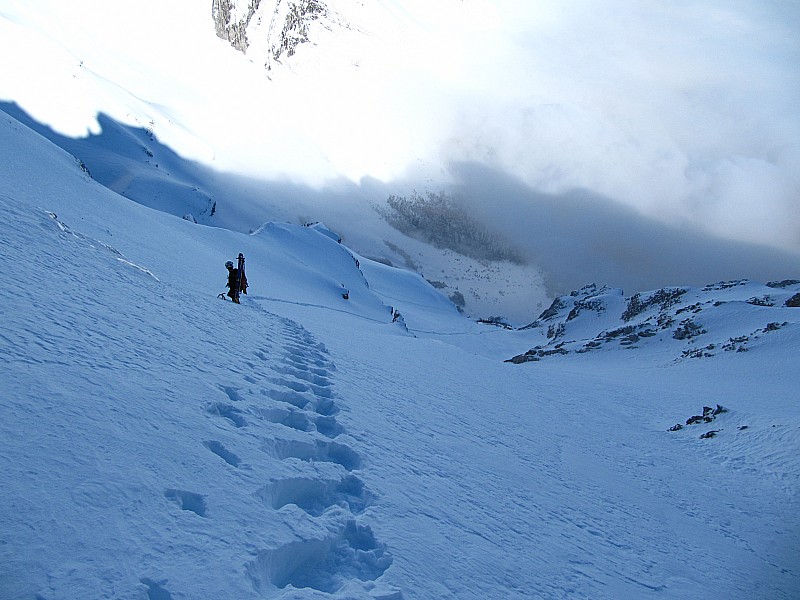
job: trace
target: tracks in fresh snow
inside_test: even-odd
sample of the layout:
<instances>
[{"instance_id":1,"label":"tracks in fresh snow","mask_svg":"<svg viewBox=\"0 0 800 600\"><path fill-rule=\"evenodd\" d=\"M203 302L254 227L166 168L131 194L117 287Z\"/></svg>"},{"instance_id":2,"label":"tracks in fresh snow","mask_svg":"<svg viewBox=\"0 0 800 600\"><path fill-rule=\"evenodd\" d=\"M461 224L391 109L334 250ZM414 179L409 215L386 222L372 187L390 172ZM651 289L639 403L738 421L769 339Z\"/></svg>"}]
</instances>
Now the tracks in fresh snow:
<instances>
[{"instance_id":1,"label":"tracks in fresh snow","mask_svg":"<svg viewBox=\"0 0 800 600\"><path fill-rule=\"evenodd\" d=\"M335 595L341 591L349 597L397 599L403 597L396 589L383 592L375 582L393 562L385 544L377 539L369 525L362 524L360 517L374 498L357 474L365 461L351 445L345 429L335 418L340 411L332 385L332 375L336 369L325 348L297 323L271 315L265 315L274 322L272 330L279 343L265 343L244 360L245 381L254 385L246 389L221 383L222 399L208 403L204 409L224 430L243 433L268 427L272 435L260 437L259 450L285 466L285 473L262 483L252 492L267 511L283 511L283 517L293 523L294 538L272 546L256 549L244 568L255 590L262 595L290 594L293 588L304 588ZM205 440L204 447L235 470L247 470L250 466L233 446L220 440ZM212 512L199 494L169 488L165 493L166 498L202 517Z\"/></svg>"}]
</instances>

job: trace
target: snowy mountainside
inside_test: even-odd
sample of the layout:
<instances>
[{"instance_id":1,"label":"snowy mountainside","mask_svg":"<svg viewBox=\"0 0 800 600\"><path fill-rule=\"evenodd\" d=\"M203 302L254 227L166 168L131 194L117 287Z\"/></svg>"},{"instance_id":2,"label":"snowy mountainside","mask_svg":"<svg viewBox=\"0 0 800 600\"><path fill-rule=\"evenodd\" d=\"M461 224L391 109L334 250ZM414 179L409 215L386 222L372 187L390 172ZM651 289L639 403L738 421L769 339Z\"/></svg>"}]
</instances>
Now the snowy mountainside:
<instances>
[{"instance_id":1,"label":"snowy mountainside","mask_svg":"<svg viewBox=\"0 0 800 600\"><path fill-rule=\"evenodd\" d=\"M720 352L714 360L667 360L652 346L629 352L592 352L517 367L501 360L542 338L541 329L511 330L478 324L464 317L420 275L361 257L325 228L270 222L251 234L200 225L134 202L91 179L75 158L12 118L0 114L0 314L0 461L0 597L40 600L221 598L303 600L418 600L688 598L789 600L798 597L798 486L800 482L800 415L794 393L800 385L796 330L790 325L762 337L745 352ZM251 288L239 306L216 299L226 280L223 262L243 251ZM718 403L728 410L682 431L668 431L675 423ZM733 300L767 295L756 283L712 293ZM785 310L777 302L797 290L794 282L768 292L777 306L742 305L743 310Z\"/></svg>"},{"instance_id":2,"label":"snowy mountainside","mask_svg":"<svg viewBox=\"0 0 800 600\"><path fill-rule=\"evenodd\" d=\"M325 347L298 323L251 305L244 316L249 324L237 327L229 305L213 298L224 280L222 261L233 242L247 254L251 293L270 291L264 300L278 307L287 302L347 313L408 333L392 321L390 310L370 291L350 252L318 229L269 223L250 237L196 225L134 204L91 180L75 159L13 120L2 119L0 211L3 215L2 286L15 292L0 305L5 322L0 359L3 364L3 457L15 466L6 470L2 514L5 547L15 537L13 556L3 551L0 588L12 598L168 597L178 589L190 597L269 597L297 588L328 597L397 599L401 593L390 585L376 581L392 565L392 554L370 527L368 513L376 493L358 475L364 459L337 416L343 407L334 385L336 367ZM12 320L9 312L21 299L19 272L32 284L25 312ZM211 556L221 577L201 576ZM419 277L404 288L430 287ZM32 535L22 531L30 525L47 523ZM342 299L342 285L350 287L350 300ZM54 503L60 515L51 522ZM125 573L135 562L137 574Z\"/></svg>"},{"instance_id":3,"label":"snowy mountainside","mask_svg":"<svg viewBox=\"0 0 800 600\"><path fill-rule=\"evenodd\" d=\"M525 329L538 331L547 341L522 354L514 357L510 361L517 363L537 361L547 356L575 354L616 349L634 350L648 348L673 359L708 358L724 352L747 352L751 347L764 344L763 336L781 335L795 341L800 334L800 280L788 280L763 284L745 280L709 284L703 288L681 287L664 288L625 297L620 289L599 288L593 284L555 299L550 307Z\"/></svg>"},{"instance_id":4,"label":"snowy mountainside","mask_svg":"<svg viewBox=\"0 0 800 600\"><path fill-rule=\"evenodd\" d=\"M142 123L136 127L126 126L102 114L98 115L100 133L75 138L61 135L31 118L14 104L0 103L0 110L41 134L77 158L93 179L117 193L149 207L197 222L208 223L217 210L213 188L205 183L202 168L195 163L183 159L157 140L150 124Z\"/></svg>"},{"instance_id":5,"label":"snowy mountainside","mask_svg":"<svg viewBox=\"0 0 800 600\"><path fill-rule=\"evenodd\" d=\"M62 135L33 119L16 105L0 102L0 110L51 141L77 158L95 180L115 192L144 205L193 222L244 231L254 231L253 218L258 213L265 220L284 220L298 225L311 218L333 221L337 232L344 235L352 248L365 256L419 273L434 283L441 293L475 318L501 316L517 324L524 323L550 300L538 269L534 266L501 261L478 260L410 238L389 227L379 211L372 210L365 198L361 207L352 206L353 200L366 195L355 186L347 186L339 197L318 198L310 190L261 184L214 172L198 163L184 159L162 143L147 124L132 127L101 114L97 116L102 128L100 133L75 138ZM353 225L353 210L360 212L357 226Z\"/></svg>"},{"instance_id":6,"label":"snowy mountainside","mask_svg":"<svg viewBox=\"0 0 800 600\"><path fill-rule=\"evenodd\" d=\"M394 598L397 593L374 583L392 564L392 555L360 515L368 510L372 495L356 473L364 460L336 416L341 407L333 386L335 366L322 344L295 322L265 313L256 327L234 327L226 305L212 298L202 305L110 247L71 229L53 214L0 199L6 224L19 230L2 253L9 264L27 264L29 277L42 284L13 329L4 335L4 346L18 348L14 355L3 353L4 370L16 377L2 382L7 398L2 411L26 415L18 419L4 418L3 456L16 466L6 470L3 519L3 535L27 539L4 559L0 579L9 597L165 597L179 589L190 596L243 597L294 587L366 598ZM232 578L197 578L213 555L214 569L240 576ZM10 520L20 524L47 524L25 535ZM14 270L3 268L3 287L11 289ZM131 564L138 564L136 577L124 573ZM196 355L202 345L212 349L210 354ZM60 506L56 520L51 517L53 505ZM241 357L243 346L255 350Z\"/></svg>"}]
</instances>

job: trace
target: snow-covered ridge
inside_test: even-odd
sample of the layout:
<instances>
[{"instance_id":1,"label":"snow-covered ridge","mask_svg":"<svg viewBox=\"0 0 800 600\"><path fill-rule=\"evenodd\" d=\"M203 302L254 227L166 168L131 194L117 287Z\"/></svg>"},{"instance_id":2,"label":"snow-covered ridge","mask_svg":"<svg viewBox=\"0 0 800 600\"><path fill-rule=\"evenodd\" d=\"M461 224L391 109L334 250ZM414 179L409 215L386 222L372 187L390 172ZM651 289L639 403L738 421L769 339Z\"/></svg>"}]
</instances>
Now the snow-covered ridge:
<instances>
[{"instance_id":1,"label":"snow-covered ridge","mask_svg":"<svg viewBox=\"0 0 800 600\"><path fill-rule=\"evenodd\" d=\"M555 299L550 307L535 321L523 329L538 330L548 341L510 359L514 363L537 361L548 356L576 354L617 349L649 348L678 359L712 357L723 352L745 352L762 344L776 332L794 337L800 335L800 280L788 280L763 284L745 280L709 284L703 288L671 287L625 297L620 289L599 288L594 284Z\"/></svg>"}]
</instances>

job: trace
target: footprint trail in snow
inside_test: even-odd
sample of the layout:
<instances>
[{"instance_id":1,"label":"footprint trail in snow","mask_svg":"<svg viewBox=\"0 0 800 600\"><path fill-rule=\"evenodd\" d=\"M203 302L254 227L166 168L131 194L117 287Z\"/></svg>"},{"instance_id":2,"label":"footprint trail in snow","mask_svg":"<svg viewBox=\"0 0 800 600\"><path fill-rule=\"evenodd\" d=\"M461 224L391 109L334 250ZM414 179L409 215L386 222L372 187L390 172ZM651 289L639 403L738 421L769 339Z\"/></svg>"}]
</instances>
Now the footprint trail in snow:
<instances>
[{"instance_id":1,"label":"footprint trail in snow","mask_svg":"<svg viewBox=\"0 0 800 600\"><path fill-rule=\"evenodd\" d=\"M207 404L207 413L216 417L225 428L237 432L270 427L270 435L261 437L259 444L261 451L286 466L286 475L272 477L254 490L254 494L268 511L284 511L296 525L294 538L273 547L258 548L244 568L256 591L266 595L289 596L292 589L301 588L334 595L399 600L403 593L375 582L392 564L392 556L367 523L362 525L360 517L375 498L356 474L363 464L362 456L351 445L351 440L335 416L340 412L331 376L337 371L324 346L316 341L303 327L292 321L270 315L277 323L274 333L281 343L266 343L243 362L248 372L243 378L248 387L220 383L224 398ZM164 495L184 509L205 517L206 507L200 494L170 489ZM235 470L246 466L233 445L217 440L205 440L204 446Z\"/></svg>"}]
</instances>

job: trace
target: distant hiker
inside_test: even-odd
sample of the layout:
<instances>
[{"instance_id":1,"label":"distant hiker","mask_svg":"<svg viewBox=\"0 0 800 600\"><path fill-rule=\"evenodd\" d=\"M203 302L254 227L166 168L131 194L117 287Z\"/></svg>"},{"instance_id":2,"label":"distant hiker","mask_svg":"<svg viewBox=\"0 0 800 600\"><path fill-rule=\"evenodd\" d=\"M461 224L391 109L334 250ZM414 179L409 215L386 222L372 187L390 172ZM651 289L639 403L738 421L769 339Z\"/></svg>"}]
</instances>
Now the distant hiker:
<instances>
[{"instance_id":1,"label":"distant hiker","mask_svg":"<svg viewBox=\"0 0 800 600\"><path fill-rule=\"evenodd\" d=\"M239 296L239 290L246 295L248 286L246 276L242 268L241 281L239 279L239 268L235 267L233 262L229 260L224 264L228 270L228 278L227 287L229 288L227 295L234 303L240 303ZM241 262L243 266L243 256Z\"/></svg>"}]
</instances>

